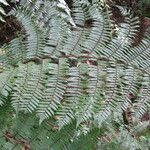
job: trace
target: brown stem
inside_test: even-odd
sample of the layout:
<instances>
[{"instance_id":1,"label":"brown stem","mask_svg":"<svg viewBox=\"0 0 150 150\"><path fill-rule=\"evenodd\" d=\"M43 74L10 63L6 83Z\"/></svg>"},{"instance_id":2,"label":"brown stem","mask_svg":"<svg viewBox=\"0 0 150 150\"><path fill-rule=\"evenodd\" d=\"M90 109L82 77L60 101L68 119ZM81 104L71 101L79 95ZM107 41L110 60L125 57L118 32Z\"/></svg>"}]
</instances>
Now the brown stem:
<instances>
[{"instance_id":1,"label":"brown stem","mask_svg":"<svg viewBox=\"0 0 150 150\"><path fill-rule=\"evenodd\" d=\"M21 145L22 146L22 150L31 150L31 149L28 143L27 142L27 141L21 139L17 139L13 134L8 131L7 130L4 134L5 139L11 143L17 145Z\"/></svg>"}]
</instances>

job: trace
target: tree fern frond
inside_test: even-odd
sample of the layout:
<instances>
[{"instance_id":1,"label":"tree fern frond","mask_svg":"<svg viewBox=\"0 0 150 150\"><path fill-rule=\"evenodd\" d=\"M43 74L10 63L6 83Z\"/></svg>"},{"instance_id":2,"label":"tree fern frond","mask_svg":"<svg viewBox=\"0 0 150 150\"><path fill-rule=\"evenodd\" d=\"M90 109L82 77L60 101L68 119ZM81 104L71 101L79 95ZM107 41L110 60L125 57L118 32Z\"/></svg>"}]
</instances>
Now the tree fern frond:
<instances>
[{"instance_id":1,"label":"tree fern frond","mask_svg":"<svg viewBox=\"0 0 150 150\"><path fill-rule=\"evenodd\" d=\"M88 81L89 83L88 78L89 78L88 76L89 72L88 69L88 65L84 63L79 66L80 78L80 84L81 92L80 97L78 102L78 106L75 111L76 111L75 116L76 114L77 122L77 126L81 125L79 124L81 123L88 120L90 118L92 118L93 113L93 109L92 111L94 100L93 101L91 97L89 97L87 89L88 89Z\"/></svg>"},{"instance_id":2,"label":"tree fern frond","mask_svg":"<svg viewBox=\"0 0 150 150\"><path fill-rule=\"evenodd\" d=\"M42 122L44 119L50 117L48 116L52 116L60 104L64 94L66 90L67 85L66 87L67 82L66 78L68 74L68 64L66 59L60 59L59 62L59 64L55 64L49 63L49 71L48 73L49 75L47 83L45 85L45 89L43 91L43 95L41 100L37 109L37 113L40 118L40 122Z\"/></svg>"},{"instance_id":3,"label":"tree fern frond","mask_svg":"<svg viewBox=\"0 0 150 150\"><path fill-rule=\"evenodd\" d=\"M65 43L66 37L70 34L70 30L66 27L68 27L66 23L65 21L64 23L64 20L57 18L59 19L53 18L55 19L51 19L50 23L51 23L50 31L48 33L48 37L45 48L44 49L44 55L49 57L50 55L52 58L56 58L61 56L62 54L61 52Z\"/></svg>"},{"instance_id":4,"label":"tree fern frond","mask_svg":"<svg viewBox=\"0 0 150 150\"><path fill-rule=\"evenodd\" d=\"M35 23L33 19L32 17L31 19L31 12L27 12L24 10L19 9L15 12L14 13L17 18L19 22L20 21L25 29L27 35L26 39L27 37L26 46L27 44L26 54L26 58L24 59L31 59L37 57L42 57L43 53L43 51L45 44L45 36L43 32L43 31L40 30ZM32 52L31 50L32 48Z\"/></svg>"},{"instance_id":5,"label":"tree fern frond","mask_svg":"<svg viewBox=\"0 0 150 150\"><path fill-rule=\"evenodd\" d=\"M1 22L5 22L5 21L2 16L2 15L6 15L5 11L1 5L2 4L6 6L10 6L9 5L6 0L0 0L0 20Z\"/></svg>"},{"instance_id":6,"label":"tree fern frond","mask_svg":"<svg viewBox=\"0 0 150 150\"><path fill-rule=\"evenodd\" d=\"M88 35L89 32L87 28L86 27L86 21L91 18L90 17L88 10L87 10L88 8L83 5L85 5L84 2L82 4L80 1L76 1L73 3L72 16L74 21L77 27L74 28L72 32L68 38L67 40L66 38L65 44L62 51L63 52L67 55L78 55L80 54L82 50L81 47L81 43L85 40L87 35Z\"/></svg>"},{"instance_id":7,"label":"tree fern frond","mask_svg":"<svg viewBox=\"0 0 150 150\"><path fill-rule=\"evenodd\" d=\"M150 111L150 98L149 100L150 94L150 77L149 75L145 75L143 78L142 86L140 90L140 92L137 99L136 100L135 105L134 103L135 107L135 114L137 118L141 118L144 114L145 113L148 111Z\"/></svg>"},{"instance_id":8,"label":"tree fern frond","mask_svg":"<svg viewBox=\"0 0 150 150\"><path fill-rule=\"evenodd\" d=\"M9 70L5 70L1 73L0 74L0 105L2 105L9 95L10 91L11 92L13 84L14 76L16 73L16 69L11 69L8 71Z\"/></svg>"},{"instance_id":9,"label":"tree fern frond","mask_svg":"<svg viewBox=\"0 0 150 150\"><path fill-rule=\"evenodd\" d=\"M107 74L105 68L106 70L105 62L101 62L101 64L97 65L83 65L84 68L88 67L87 68L87 71L83 72L85 74L81 74L83 75L87 74L87 78L82 77L81 80L81 86L83 83L86 84L82 86L84 87L82 90L82 97L80 101L79 108L75 111L77 111L77 125L78 125L87 121L87 122L93 118L94 118L95 114L99 111L102 106L102 105L104 102L104 90L106 87L106 82ZM86 70L86 69L81 68L81 70ZM92 60L87 60L90 61Z\"/></svg>"},{"instance_id":10,"label":"tree fern frond","mask_svg":"<svg viewBox=\"0 0 150 150\"><path fill-rule=\"evenodd\" d=\"M145 38L144 37L142 41L137 47L131 48L131 49L127 55L128 60L127 61L128 63L133 65L133 64L137 66L139 68L140 68L148 73L149 73L149 58L150 52L149 54L150 46L149 42L150 38L150 33L148 33L150 32L146 33ZM131 59L132 54L133 56Z\"/></svg>"},{"instance_id":11,"label":"tree fern frond","mask_svg":"<svg viewBox=\"0 0 150 150\"><path fill-rule=\"evenodd\" d=\"M149 70L150 66L149 51L149 43L150 37L148 29L145 36L139 44L134 45L138 31L139 25L138 17L134 16L131 10L127 10L119 6L117 7L122 10L124 21L117 26L112 20L113 17L106 2L99 0L90 1L86 0L74 0L70 7L71 13L67 5L64 1L48 0L22 0L19 7L9 13L14 16L18 23L20 22L22 26L22 31L12 40L0 48L0 103L1 107L0 112L6 116L0 115L0 120L2 123L5 117L7 118L4 123L8 125L0 125L0 149L26 149L24 148L33 149L76 150L80 149L87 150L102 148L111 149L111 144L119 149L142 149L142 144L147 140L141 141L141 135L148 136L140 133L142 129L148 128L148 122L149 116L144 118L147 121L143 122L142 117L150 111L150 77ZM62 4L60 8L59 2Z\"/></svg>"},{"instance_id":12,"label":"tree fern frond","mask_svg":"<svg viewBox=\"0 0 150 150\"><path fill-rule=\"evenodd\" d=\"M140 134L148 129L149 125L149 121L142 121L144 122L140 122L139 124L132 128L131 133L134 134Z\"/></svg>"},{"instance_id":13,"label":"tree fern frond","mask_svg":"<svg viewBox=\"0 0 150 150\"><path fill-rule=\"evenodd\" d=\"M41 0L20 0L21 6L23 6L30 10L34 11L38 9L39 9L40 5L42 2Z\"/></svg>"},{"instance_id":14,"label":"tree fern frond","mask_svg":"<svg viewBox=\"0 0 150 150\"><path fill-rule=\"evenodd\" d=\"M80 73L78 68L76 67L72 67L70 68L69 69L69 74L68 72L69 77L67 81L68 84L67 85L66 93L64 98L65 100L60 107L60 109L59 109L57 114L58 116L58 124L60 128L61 128L67 124L69 124L72 120L73 119L75 118L75 113L74 109L75 110L77 106L76 104L78 103L81 94L80 83Z\"/></svg>"},{"instance_id":15,"label":"tree fern frond","mask_svg":"<svg viewBox=\"0 0 150 150\"><path fill-rule=\"evenodd\" d=\"M22 42L22 37L18 37L20 38L16 38L12 40L9 44L10 45L5 46L4 48L5 52L4 57L5 57L5 61L3 62L7 63L4 65L13 65L13 66L17 65L17 63L22 61L24 59L25 53L24 45L22 44L23 40Z\"/></svg>"},{"instance_id":16,"label":"tree fern frond","mask_svg":"<svg viewBox=\"0 0 150 150\"><path fill-rule=\"evenodd\" d=\"M138 30L139 25L139 21L137 17L134 17L131 15L125 17L125 23L122 23L119 28L117 37L112 39L112 41L107 45L108 46L101 51L103 52L106 57L116 59L121 60L121 57L125 57L123 52L129 49L132 43L133 38L136 34Z\"/></svg>"},{"instance_id":17,"label":"tree fern frond","mask_svg":"<svg viewBox=\"0 0 150 150\"><path fill-rule=\"evenodd\" d=\"M120 90L118 88L119 86L121 90L121 88L120 81L119 83L120 78L121 66L120 66L117 64L113 63L109 65L106 62L104 66L104 67L108 68L106 69L107 75L106 73L106 78L105 82L107 91L105 91L104 95L105 101L103 105L102 103L101 111L95 116L98 121L99 125L104 121L106 120L109 115L110 117L110 115L113 110L117 105L115 105L120 103L118 102L122 100L121 99L122 94Z\"/></svg>"},{"instance_id":18,"label":"tree fern frond","mask_svg":"<svg viewBox=\"0 0 150 150\"><path fill-rule=\"evenodd\" d=\"M22 110L26 111L31 112L36 108L39 102L39 99L41 99L42 91L41 92L42 87L43 79L42 80L43 74L42 65L37 65L33 63L28 63L30 64L24 65L19 66L19 69L16 78L17 78L14 84L14 85L11 97L12 97L12 104L16 111ZM31 90L28 90L29 89Z\"/></svg>"},{"instance_id":19,"label":"tree fern frond","mask_svg":"<svg viewBox=\"0 0 150 150\"><path fill-rule=\"evenodd\" d=\"M65 150L75 150L80 149L84 150L91 149L95 148L96 142L97 144L98 137L100 133L100 130L98 129L94 129L92 130L85 136L86 135L81 135L76 139L70 142L71 143L64 144L66 145L62 148ZM88 145L86 144L89 143Z\"/></svg>"},{"instance_id":20,"label":"tree fern frond","mask_svg":"<svg viewBox=\"0 0 150 150\"><path fill-rule=\"evenodd\" d=\"M83 44L83 46L84 52L88 53L88 56L92 56L97 58L97 54L98 56L100 55L101 57L100 51L105 47L107 42L111 39L111 26L110 26L112 21L108 17L108 13L109 13L110 16L112 12L107 12L102 8L98 6L92 6L89 11L92 17L93 22L92 22L90 34L86 41Z\"/></svg>"}]
</instances>

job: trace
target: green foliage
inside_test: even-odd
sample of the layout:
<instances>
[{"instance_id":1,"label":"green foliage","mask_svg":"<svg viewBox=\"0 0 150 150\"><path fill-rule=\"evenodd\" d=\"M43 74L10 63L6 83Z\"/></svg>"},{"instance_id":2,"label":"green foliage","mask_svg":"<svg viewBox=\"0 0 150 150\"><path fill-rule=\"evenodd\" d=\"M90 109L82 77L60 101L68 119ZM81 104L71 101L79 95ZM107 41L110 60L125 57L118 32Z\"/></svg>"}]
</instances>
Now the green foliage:
<instances>
[{"instance_id":1,"label":"green foliage","mask_svg":"<svg viewBox=\"0 0 150 150\"><path fill-rule=\"evenodd\" d=\"M90 3L86 0L75 0L72 5L71 16L68 8L64 2L60 10L59 1L47 0L43 1L37 0L33 1L21 1L19 7L9 12L22 24L22 31L8 44L1 46L0 53L0 119L3 123L0 127L0 149L13 149L18 150L22 148L26 148L36 150L71 150L114 149L128 149L132 150L141 149L148 150L149 138L150 134L144 135L150 126L147 120L141 121L142 117L150 111L150 33L148 29L139 45L133 46L135 40L139 29L139 20L131 11L118 6L124 17L124 22L114 27L114 23L111 16L112 14L108 7L100 2L96 1ZM128 118L132 121L126 125L122 114L130 109L132 112Z\"/></svg>"},{"instance_id":2,"label":"green foliage","mask_svg":"<svg viewBox=\"0 0 150 150\"><path fill-rule=\"evenodd\" d=\"M138 3L138 7L140 8L141 14L145 16L150 17L149 9L150 7L150 0L139 0Z\"/></svg>"},{"instance_id":3,"label":"green foliage","mask_svg":"<svg viewBox=\"0 0 150 150\"><path fill-rule=\"evenodd\" d=\"M2 5L2 4L6 6L9 5L6 0L0 0L0 21L5 22L5 21L2 16L2 15L6 15L5 11L1 5Z\"/></svg>"}]
</instances>

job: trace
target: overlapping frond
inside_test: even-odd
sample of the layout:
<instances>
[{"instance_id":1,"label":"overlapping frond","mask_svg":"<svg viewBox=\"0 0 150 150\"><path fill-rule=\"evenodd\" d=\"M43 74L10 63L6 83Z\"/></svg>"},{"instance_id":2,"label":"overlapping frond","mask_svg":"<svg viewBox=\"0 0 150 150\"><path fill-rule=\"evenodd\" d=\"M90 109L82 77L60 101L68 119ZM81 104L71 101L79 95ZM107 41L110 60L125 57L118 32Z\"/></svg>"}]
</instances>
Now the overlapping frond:
<instances>
[{"instance_id":1,"label":"overlapping frond","mask_svg":"<svg viewBox=\"0 0 150 150\"><path fill-rule=\"evenodd\" d=\"M12 89L13 84L14 76L16 73L16 69L11 68L8 72L8 70L6 70L1 73L0 80L0 105L4 104L4 103L7 99Z\"/></svg>"},{"instance_id":2,"label":"overlapping frond","mask_svg":"<svg viewBox=\"0 0 150 150\"><path fill-rule=\"evenodd\" d=\"M45 87L43 91L43 95L40 102L38 107L37 110L38 116L40 117L41 123L45 118L49 118L49 116L52 116L59 106L63 98L65 91L66 91L67 83L66 79L68 74L68 64L66 59L60 59L59 62L59 64L52 64L50 63L48 67L49 67L48 74L49 75L46 84L45 82Z\"/></svg>"},{"instance_id":3,"label":"overlapping frond","mask_svg":"<svg viewBox=\"0 0 150 150\"><path fill-rule=\"evenodd\" d=\"M72 8L72 13L73 25L64 17L58 7L56 1L47 1L35 1L26 3L25 7L21 6L11 12L22 25L22 30L20 34L8 44L1 47L0 52L0 105L5 105L9 99L12 107L17 113L18 117L20 112L33 113L38 117L42 125L38 126L38 119L35 117L27 119L27 123L33 128L29 129L26 124L20 131L15 129L18 140L22 137L31 140L29 145L36 149L43 148L48 149L52 148L57 150L62 149L81 149L85 150L94 148L99 139L101 127L111 120L112 122L112 116L115 112L119 117L130 109L133 111L128 118L135 123L139 124L139 120L147 113L149 114L150 108L150 74L149 70L150 66L150 33L147 31L145 36L138 45L133 46L133 42L139 27L139 20L128 10L122 12L124 16L124 22L120 24L113 30L114 23L111 18L111 13L108 8L95 0L92 4L86 1L78 0L74 1ZM129 122L129 135L123 126L123 131L118 133L118 137L113 135L119 142L122 137L127 139L133 141L138 148L140 148L136 140L132 137L131 132L135 132L133 127L132 129ZM133 146L127 146L122 143L121 146L126 149ZM86 140L91 142L88 146L83 144ZM87 131L86 136L83 134L82 129ZM53 124L46 120L50 119ZM120 121L124 122L122 116ZM27 134L25 131L32 132ZM23 120L27 118L18 118ZM18 121L18 125L22 123ZM113 133L117 132L114 129Z\"/></svg>"},{"instance_id":4,"label":"overlapping frond","mask_svg":"<svg viewBox=\"0 0 150 150\"><path fill-rule=\"evenodd\" d=\"M25 52L26 53L24 48L25 48L24 44L22 44L23 40L22 37L19 37L14 39L8 44L10 45L7 45L2 48L3 50L4 51L2 56L0 56L4 59L2 60L3 62L3 66L7 66L12 65L14 66L18 64L17 63L23 60L25 56Z\"/></svg>"},{"instance_id":5,"label":"overlapping frond","mask_svg":"<svg viewBox=\"0 0 150 150\"><path fill-rule=\"evenodd\" d=\"M26 41L27 50L26 48L26 55L25 59L32 59L36 57L42 57L43 53L43 49L45 45L45 37L43 31L40 30L37 24L35 24L35 22L30 14L31 13L33 12L27 12L23 10L24 11L19 11L19 8L18 11L17 10L15 16L17 17L18 21L20 21L23 26L25 29L27 36L24 38L28 39Z\"/></svg>"},{"instance_id":6,"label":"overlapping frond","mask_svg":"<svg viewBox=\"0 0 150 150\"><path fill-rule=\"evenodd\" d=\"M18 71L18 72L16 76L16 81L15 79L14 85L12 91L12 96L11 94L12 100L12 104L16 111L22 110L31 112L35 109L39 102L40 96L42 91L39 89L42 89L43 79L44 78L42 65L36 65L32 63L28 63L30 64L20 65Z\"/></svg>"}]
</instances>

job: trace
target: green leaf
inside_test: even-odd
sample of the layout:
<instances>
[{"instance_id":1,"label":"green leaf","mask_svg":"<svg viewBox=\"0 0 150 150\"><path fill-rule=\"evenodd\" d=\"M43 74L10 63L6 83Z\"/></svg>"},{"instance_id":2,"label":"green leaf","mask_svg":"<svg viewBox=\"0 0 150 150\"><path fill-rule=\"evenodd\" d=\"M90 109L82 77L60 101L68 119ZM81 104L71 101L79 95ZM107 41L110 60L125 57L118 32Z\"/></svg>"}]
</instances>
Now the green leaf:
<instances>
[{"instance_id":1,"label":"green leaf","mask_svg":"<svg viewBox=\"0 0 150 150\"><path fill-rule=\"evenodd\" d=\"M6 0L0 0L0 3L2 3L7 6L9 5Z\"/></svg>"}]
</instances>

